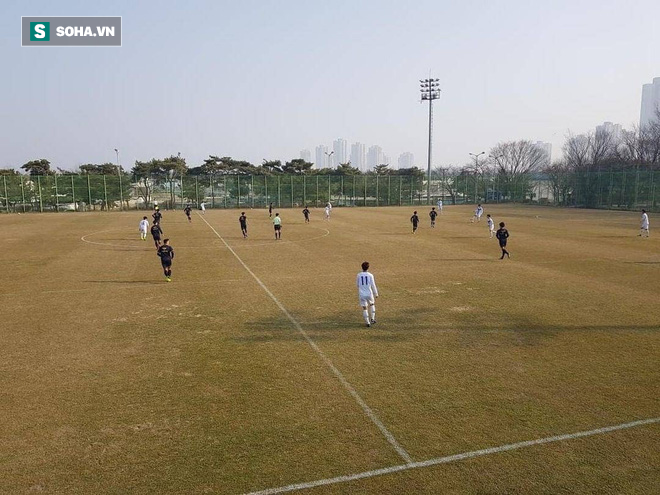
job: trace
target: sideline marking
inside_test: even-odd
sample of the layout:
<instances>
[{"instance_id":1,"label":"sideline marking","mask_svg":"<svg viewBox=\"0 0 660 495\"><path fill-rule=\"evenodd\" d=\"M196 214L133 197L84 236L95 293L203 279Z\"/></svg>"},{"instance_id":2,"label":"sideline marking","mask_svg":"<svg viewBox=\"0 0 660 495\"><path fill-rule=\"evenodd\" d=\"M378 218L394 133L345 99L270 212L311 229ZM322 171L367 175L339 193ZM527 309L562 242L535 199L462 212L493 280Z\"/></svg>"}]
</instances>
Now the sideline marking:
<instances>
[{"instance_id":1,"label":"sideline marking","mask_svg":"<svg viewBox=\"0 0 660 495\"><path fill-rule=\"evenodd\" d=\"M430 459L425 461L415 462L353 474L288 485L280 487L251 492L245 495L270 495L341 483L384 475L406 470L410 470L458 461L503 452L515 450L532 446L596 435L660 422L660 417L635 421L596 429L520 442L442 457Z\"/></svg>"},{"instance_id":2,"label":"sideline marking","mask_svg":"<svg viewBox=\"0 0 660 495\"><path fill-rule=\"evenodd\" d=\"M206 219L198 213L198 215L224 244L227 248L266 293L270 297L312 348L320 356L323 361L330 369L344 387L362 408L365 413L369 418L377 427L400 456L409 466L413 461L408 453L398 442L392 434L381 421L339 370L304 330L300 324L288 311L267 287L245 263L233 249Z\"/></svg>"}]
</instances>

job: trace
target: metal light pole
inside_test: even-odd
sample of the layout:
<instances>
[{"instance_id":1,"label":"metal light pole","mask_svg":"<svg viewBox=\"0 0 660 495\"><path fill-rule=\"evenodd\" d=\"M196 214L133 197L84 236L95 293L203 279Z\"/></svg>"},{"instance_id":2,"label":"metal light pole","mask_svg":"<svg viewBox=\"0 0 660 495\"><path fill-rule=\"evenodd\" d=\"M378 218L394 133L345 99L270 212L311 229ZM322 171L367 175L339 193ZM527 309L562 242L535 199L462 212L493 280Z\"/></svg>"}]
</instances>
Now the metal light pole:
<instances>
[{"instance_id":1,"label":"metal light pole","mask_svg":"<svg viewBox=\"0 0 660 495\"><path fill-rule=\"evenodd\" d=\"M327 165L330 165L330 158L334 153L334 151L329 152L331 153L325 152L324 152L327 157L328 162Z\"/></svg>"},{"instance_id":2,"label":"metal light pole","mask_svg":"<svg viewBox=\"0 0 660 495\"><path fill-rule=\"evenodd\" d=\"M118 170L119 181L120 197L120 211L124 210L123 209L123 193L121 168L119 160L119 151L116 147L114 150L116 153L116 162Z\"/></svg>"},{"instance_id":3,"label":"metal light pole","mask_svg":"<svg viewBox=\"0 0 660 495\"><path fill-rule=\"evenodd\" d=\"M475 203L478 202L478 179L479 161L478 161L480 156L485 154L485 151L483 151L477 154L469 153L469 155L473 157L475 161Z\"/></svg>"},{"instance_id":4,"label":"metal light pole","mask_svg":"<svg viewBox=\"0 0 660 495\"><path fill-rule=\"evenodd\" d=\"M428 152L427 179L427 204L430 204L430 194L431 172L432 150L432 104L433 100L439 99L440 94L439 83L439 79L427 78L429 79L420 80L421 101L427 100L429 103L429 129Z\"/></svg>"}]
</instances>

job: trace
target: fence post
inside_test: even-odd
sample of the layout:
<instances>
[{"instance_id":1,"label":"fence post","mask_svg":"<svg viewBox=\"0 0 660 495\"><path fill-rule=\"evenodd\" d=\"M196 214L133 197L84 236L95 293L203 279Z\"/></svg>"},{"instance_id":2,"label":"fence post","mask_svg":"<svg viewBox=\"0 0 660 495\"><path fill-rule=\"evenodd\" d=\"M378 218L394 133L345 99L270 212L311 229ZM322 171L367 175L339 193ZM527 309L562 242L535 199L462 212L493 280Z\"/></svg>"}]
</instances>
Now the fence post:
<instances>
[{"instance_id":1,"label":"fence post","mask_svg":"<svg viewBox=\"0 0 660 495\"><path fill-rule=\"evenodd\" d=\"M213 175L209 176L209 185L210 185L212 201L211 208L214 208L214 199L215 201L214 194L213 179Z\"/></svg>"},{"instance_id":2,"label":"fence post","mask_svg":"<svg viewBox=\"0 0 660 495\"><path fill-rule=\"evenodd\" d=\"M26 212L25 201L24 184L23 182L23 178L21 175L20 180L20 181L22 196L22 201L23 207L22 205L23 213L25 213Z\"/></svg>"},{"instance_id":3,"label":"fence post","mask_svg":"<svg viewBox=\"0 0 660 495\"><path fill-rule=\"evenodd\" d=\"M402 177L400 174L399 179L399 200L398 205L401 206L402 204Z\"/></svg>"},{"instance_id":4,"label":"fence post","mask_svg":"<svg viewBox=\"0 0 660 495\"><path fill-rule=\"evenodd\" d=\"M291 189L290 193L291 199L291 206L293 209L294 205L294 177L295 176L291 175Z\"/></svg>"},{"instance_id":5,"label":"fence post","mask_svg":"<svg viewBox=\"0 0 660 495\"><path fill-rule=\"evenodd\" d=\"M237 181L237 206L240 210L241 191L240 190L240 176L236 175Z\"/></svg>"},{"instance_id":6,"label":"fence post","mask_svg":"<svg viewBox=\"0 0 660 495\"><path fill-rule=\"evenodd\" d=\"M639 167L638 165L636 166L635 175L634 198L633 208L634 210L637 206L638 200L638 195L639 175Z\"/></svg>"},{"instance_id":7,"label":"fence post","mask_svg":"<svg viewBox=\"0 0 660 495\"><path fill-rule=\"evenodd\" d=\"M317 208L319 204L318 200L319 196L319 177L317 174L316 179L316 198L315 203Z\"/></svg>"},{"instance_id":8,"label":"fence post","mask_svg":"<svg viewBox=\"0 0 660 495\"><path fill-rule=\"evenodd\" d=\"M277 194L278 208L281 208L281 177L279 174L277 177Z\"/></svg>"},{"instance_id":9,"label":"fence post","mask_svg":"<svg viewBox=\"0 0 660 495\"><path fill-rule=\"evenodd\" d=\"M650 197L651 201L649 208L649 209L653 209L655 205L654 204L654 193L655 189L654 178L654 171L652 168L651 173L650 181L651 199Z\"/></svg>"},{"instance_id":10,"label":"fence post","mask_svg":"<svg viewBox=\"0 0 660 495\"><path fill-rule=\"evenodd\" d=\"M54 182L55 194L56 212L59 212L59 205L58 190L57 179L57 175L54 175Z\"/></svg>"},{"instance_id":11,"label":"fence post","mask_svg":"<svg viewBox=\"0 0 660 495\"><path fill-rule=\"evenodd\" d=\"M410 197L411 201L410 204L412 205L414 204L413 187L413 178L414 178L411 174L410 179Z\"/></svg>"},{"instance_id":12,"label":"fence post","mask_svg":"<svg viewBox=\"0 0 660 495\"><path fill-rule=\"evenodd\" d=\"M379 204L379 175L376 175L376 205L378 208Z\"/></svg>"},{"instance_id":13,"label":"fence post","mask_svg":"<svg viewBox=\"0 0 660 495\"><path fill-rule=\"evenodd\" d=\"M72 199L74 206L74 211L78 211L78 208L75 197L75 187L74 178L72 174L71 178L72 198Z\"/></svg>"},{"instance_id":14,"label":"fence post","mask_svg":"<svg viewBox=\"0 0 660 495\"><path fill-rule=\"evenodd\" d=\"M266 199L265 204L267 205L269 204L268 187L268 176L266 175L264 175L264 181L265 201Z\"/></svg>"},{"instance_id":15,"label":"fence post","mask_svg":"<svg viewBox=\"0 0 660 495\"><path fill-rule=\"evenodd\" d=\"M199 203L199 199L198 180L198 176L195 176L195 188L196 202L196 206L199 207L200 201Z\"/></svg>"},{"instance_id":16,"label":"fence post","mask_svg":"<svg viewBox=\"0 0 660 495\"><path fill-rule=\"evenodd\" d=\"M109 208L107 194L107 190L106 177L107 176L103 175L104 194L105 201L105 205L106 211L109 211Z\"/></svg>"},{"instance_id":17,"label":"fence post","mask_svg":"<svg viewBox=\"0 0 660 495\"><path fill-rule=\"evenodd\" d=\"M303 205L306 205L306 175L303 175Z\"/></svg>"},{"instance_id":18,"label":"fence post","mask_svg":"<svg viewBox=\"0 0 660 495\"><path fill-rule=\"evenodd\" d=\"M353 184L352 199L351 201L353 205L355 205L356 199L356 177L357 176L353 175Z\"/></svg>"},{"instance_id":19,"label":"fence post","mask_svg":"<svg viewBox=\"0 0 660 495\"><path fill-rule=\"evenodd\" d=\"M255 205L254 198L254 175L251 175L251 188L250 192L251 198L251 205L253 209Z\"/></svg>"},{"instance_id":20,"label":"fence post","mask_svg":"<svg viewBox=\"0 0 660 495\"><path fill-rule=\"evenodd\" d=\"M328 175L328 202L331 202L331 176Z\"/></svg>"},{"instance_id":21,"label":"fence post","mask_svg":"<svg viewBox=\"0 0 660 495\"><path fill-rule=\"evenodd\" d=\"M223 180L224 196L224 207L226 210L227 206L227 185L226 176L227 175L223 176Z\"/></svg>"},{"instance_id":22,"label":"fence post","mask_svg":"<svg viewBox=\"0 0 660 495\"><path fill-rule=\"evenodd\" d=\"M344 189L344 177L342 174L341 179L341 196L345 206L346 201Z\"/></svg>"},{"instance_id":23,"label":"fence post","mask_svg":"<svg viewBox=\"0 0 660 495\"><path fill-rule=\"evenodd\" d=\"M9 213L9 203L7 185L6 180L6 176L3 176L4 190L5 200L5 204L7 213Z\"/></svg>"},{"instance_id":24,"label":"fence post","mask_svg":"<svg viewBox=\"0 0 660 495\"><path fill-rule=\"evenodd\" d=\"M87 177L88 195L88 208L92 209L91 208L92 202L91 195L90 177L88 173L86 177Z\"/></svg>"},{"instance_id":25,"label":"fence post","mask_svg":"<svg viewBox=\"0 0 660 495\"><path fill-rule=\"evenodd\" d=\"M120 211L124 210L123 209L123 191L122 182L121 167L119 167L118 170L119 180L120 200Z\"/></svg>"},{"instance_id":26,"label":"fence post","mask_svg":"<svg viewBox=\"0 0 660 495\"><path fill-rule=\"evenodd\" d=\"M184 179L183 172L181 172L180 176L180 180L181 200L181 207L183 210L184 206Z\"/></svg>"},{"instance_id":27,"label":"fence post","mask_svg":"<svg viewBox=\"0 0 660 495\"><path fill-rule=\"evenodd\" d=\"M367 176L365 175L363 176L364 180L364 205L366 208L367 204Z\"/></svg>"},{"instance_id":28,"label":"fence post","mask_svg":"<svg viewBox=\"0 0 660 495\"><path fill-rule=\"evenodd\" d=\"M40 212L43 212L42 196L42 192L40 180L40 176L37 176L38 182L39 198Z\"/></svg>"},{"instance_id":29,"label":"fence post","mask_svg":"<svg viewBox=\"0 0 660 495\"><path fill-rule=\"evenodd\" d=\"M390 206L391 202L391 175L388 175L388 192L387 201L387 205Z\"/></svg>"},{"instance_id":30,"label":"fence post","mask_svg":"<svg viewBox=\"0 0 660 495\"><path fill-rule=\"evenodd\" d=\"M610 179L608 195L608 207L611 208L612 206L612 202L613 182L613 175L612 166L610 166Z\"/></svg>"}]
</instances>

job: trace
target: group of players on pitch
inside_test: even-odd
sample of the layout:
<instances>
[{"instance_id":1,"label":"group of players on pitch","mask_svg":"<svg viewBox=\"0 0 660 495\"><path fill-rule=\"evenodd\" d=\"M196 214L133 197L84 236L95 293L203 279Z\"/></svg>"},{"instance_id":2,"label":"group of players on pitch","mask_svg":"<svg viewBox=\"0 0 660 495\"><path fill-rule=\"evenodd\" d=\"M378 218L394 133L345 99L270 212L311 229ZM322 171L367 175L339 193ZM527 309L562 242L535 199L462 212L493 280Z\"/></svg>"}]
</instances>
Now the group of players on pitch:
<instances>
[{"instance_id":1,"label":"group of players on pitch","mask_svg":"<svg viewBox=\"0 0 660 495\"><path fill-rule=\"evenodd\" d=\"M360 307L361 307L366 326L370 327L376 323L376 313L375 300L378 296L378 291L373 274L369 272L370 263L366 261L361 264L362 271L358 273L356 282ZM172 266L172 261L174 257L174 251L169 242L168 238L161 240L163 233L161 226L162 215L158 206L155 206L153 216L153 224L150 229L158 255L160 258L166 280L171 282ZM499 229L495 232L495 223L491 215L486 214L487 222L490 238L497 238L502 252L500 259L511 258L506 248L509 235L504 222L499 223ZM281 240L282 221L278 212L273 218L273 203L270 203L268 210L273 223L275 239ZM442 201L438 199L437 208L433 206L429 214L431 228L435 228L437 216L442 213L443 207ZM647 212L642 209L641 230L639 236L649 237L649 221ZM141 240L146 241L147 233L149 229L149 221L145 215L139 225ZM245 212L240 212L239 221L243 237L248 238L247 217ZM478 204L471 219L472 223L481 221L484 211L482 205ZM420 220L416 210L410 218L413 235L417 232ZM329 201L325 207L325 220L330 221L332 206ZM310 223L310 210L307 205L302 211L306 223ZM189 222L191 222L191 207L188 203L184 210Z\"/></svg>"},{"instance_id":2,"label":"group of players on pitch","mask_svg":"<svg viewBox=\"0 0 660 495\"><path fill-rule=\"evenodd\" d=\"M504 257L510 258L510 254L506 249L509 234L504 222L499 223L499 229L495 232L495 224L493 219L490 214L487 214L487 225L489 230L490 238L497 237L502 253L500 259L504 259ZM437 215L442 213L443 205L442 200L438 200L437 207L433 207L429 213L431 228L435 228ZM480 222L484 212L484 208L479 203L471 219L471 223ZM414 211L410 219L412 226L412 233L416 234L420 221L417 211Z\"/></svg>"}]
</instances>

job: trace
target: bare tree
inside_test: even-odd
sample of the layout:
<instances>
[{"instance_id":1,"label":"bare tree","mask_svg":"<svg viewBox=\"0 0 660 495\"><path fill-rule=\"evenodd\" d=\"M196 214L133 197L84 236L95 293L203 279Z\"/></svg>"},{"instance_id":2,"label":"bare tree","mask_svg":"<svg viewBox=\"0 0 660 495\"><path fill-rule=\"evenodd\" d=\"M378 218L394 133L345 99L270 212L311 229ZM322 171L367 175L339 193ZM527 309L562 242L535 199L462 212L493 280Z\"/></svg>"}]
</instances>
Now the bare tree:
<instances>
[{"instance_id":1,"label":"bare tree","mask_svg":"<svg viewBox=\"0 0 660 495\"><path fill-rule=\"evenodd\" d=\"M522 199L527 195L531 188L531 174L541 169L547 159L545 152L529 140L522 140L500 143L490 150L491 162L497 172L498 188L505 198L515 199L516 195Z\"/></svg>"}]
</instances>

